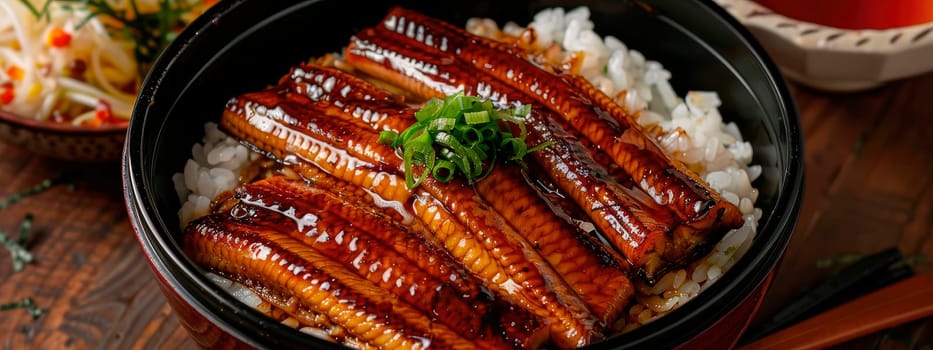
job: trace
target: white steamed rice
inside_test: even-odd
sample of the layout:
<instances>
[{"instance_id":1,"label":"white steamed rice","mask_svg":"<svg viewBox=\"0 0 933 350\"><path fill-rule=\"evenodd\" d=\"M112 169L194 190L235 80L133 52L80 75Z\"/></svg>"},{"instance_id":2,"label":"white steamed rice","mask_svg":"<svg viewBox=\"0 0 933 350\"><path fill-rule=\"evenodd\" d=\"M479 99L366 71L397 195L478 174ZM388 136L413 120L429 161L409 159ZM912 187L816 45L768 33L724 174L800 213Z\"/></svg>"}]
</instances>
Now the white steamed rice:
<instances>
[{"instance_id":1,"label":"white steamed rice","mask_svg":"<svg viewBox=\"0 0 933 350\"><path fill-rule=\"evenodd\" d=\"M537 14L530 25L536 32L539 46L560 45L565 55L584 53L580 73L631 113L639 116L638 123L645 127L659 128L664 132L659 138L660 146L674 158L685 162L727 200L739 207L746 221L743 226L726 234L709 255L685 268L669 272L653 285L641 284L637 286L637 302L629 311L629 320L621 319L615 328L628 330L655 319L686 303L717 280L748 250L755 235L758 221L763 213L754 206L759 192L751 184L761 173L761 166L752 165L752 146L744 141L735 123L724 123L718 109L721 103L715 92L691 91L682 98L678 97L669 83L671 75L660 63L648 60L637 50L629 49L619 40L613 36L600 37L595 32L587 7L580 7L567 12L560 8L545 10ZM260 157L221 132L214 123L207 123L203 142L193 146L192 154L183 171L173 177L179 198L183 204L178 214L182 225L208 212L211 202L216 195L233 189L238 183L240 172L248 163ZM491 20L471 19L467 26L468 30L481 35L488 35L499 30ZM242 294L244 288L238 288L214 274L213 279L250 305L258 305L257 298ZM509 22L501 31L516 36L526 29ZM285 319L286 324L295 323Z\"/></svg>"},{"instance_id":2,"label":"white steamed rice","mask_svg":"<svg viewBox=\"0 0 933 350\"><path fill-rule=\"evenodd\" d=\"M182 206L178 213L180 223L183 227L192 220L208 213L211 203L216 196L224 192L233 190L239 182L241 170L250 162L259 158L259 154L251 151L234 139L219 130L216 123L210 122L204 125L205 132L201 143L196 143L192 148L192 157L186 162L183 172L174 174L173 179L175 189Z\"/></svg>"}]
</instances>

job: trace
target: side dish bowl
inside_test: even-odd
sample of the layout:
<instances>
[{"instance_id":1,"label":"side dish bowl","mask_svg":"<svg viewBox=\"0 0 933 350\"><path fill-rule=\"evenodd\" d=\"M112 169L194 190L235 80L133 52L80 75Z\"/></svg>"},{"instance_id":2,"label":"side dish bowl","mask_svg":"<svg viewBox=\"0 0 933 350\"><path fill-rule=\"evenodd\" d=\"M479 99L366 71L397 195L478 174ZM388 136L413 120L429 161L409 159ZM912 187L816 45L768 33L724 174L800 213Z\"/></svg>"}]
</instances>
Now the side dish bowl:
<instances>
[{"instance_id":1,"label":"side dish bowl","mask_svg":"<svg viewBox=\"0 0 933 350\"><path fill-rule=\"evenodd\" d=\"M315 56L340 50L353 33L378 21L394 3L374 1L274 1L242 0L221 2L189 26L163 53L144 83L129 126L122 164L126 203L139 242L167 299L197 343L205 347L324 348L335 346L286 327L245 306L216 287L182 251L179 240L178 202L171 176L183 168L193 145L202 137L203 123L218 120L229 97L245 92L256 90L275 82L289 67ZM795 226L803 182L801 131L793 102L778 70L746 30L710 0L607 1L588 2L598 33L615 36L672 71L672 86L682 95L687 89L716 91L722 100L721 112L726 120L735 122L755 151L754 162L764 169L755 185L760 191L757 206L764 210L757 237L748 253L717 282L684 306L647 325L596 344L593 348L675 348L725 348L733 346L758 307ZM469 17L488 17L500 22L527 23L533 14L545 7L573 7L578 3L569 1L450 2L404 1L396 3L463 26Z\"/></svg>"},{"instance_id":2,"label":"side dish bowl","mask_svg":"<svg viewBox=\"0 0 933 350\"><path fill-rule=\"evenodd\" d=\"M119 160L123 149L127 125L107 125L99 127L82 127L30 119L4 111L0 110L0 140L23 148L36 155L53 159L83 162L114 162Z\"/></svg>"},{"instance_id":3,"label":"side dish bowl","mask_svg":"<svg viewBox=\"0 0 933 350\"><path fill-rule=\"evenodd\" d=\"M855 91L869 89L891 81L925 73L933 70L933 22L929 22L882 29L851 29L831 27L789 17L751 0L715 0L752 32L778 64L787 78L809 86L828 91ZM850 2L837 2L842 6L851 7L837 12L850 12L855 8L867 12L875 11L862 17L870 17L882 11L870 6L857 7ZM898 6L887 2L869 2L878 6ZM911 8L927 8L921 1ZM914 15L919 18L927 13Z\"/></svg>"}]
</instances>

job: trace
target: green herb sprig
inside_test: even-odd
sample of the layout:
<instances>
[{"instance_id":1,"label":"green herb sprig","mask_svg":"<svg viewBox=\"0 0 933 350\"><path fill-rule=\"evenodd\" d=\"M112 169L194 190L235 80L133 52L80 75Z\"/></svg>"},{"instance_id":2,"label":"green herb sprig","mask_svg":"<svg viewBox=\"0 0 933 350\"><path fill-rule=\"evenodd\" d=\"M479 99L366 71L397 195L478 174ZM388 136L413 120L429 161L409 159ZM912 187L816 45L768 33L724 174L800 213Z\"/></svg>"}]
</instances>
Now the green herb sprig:
<instances>
[{"instance_id":1,"label":"green herb sprig","mask_svg":"<svg viewBox=\"0 0 933 350\"><path fill-rule=\"evenodd\" d=\"M21 222L18 234L15 240L0 230L0 244L10 252L14 272L20 272L25 266L25 265L34 261L34 257L26 247L27 240L32 228L34 219L32 214L27 213ZM4 198L0 198L0 209L6 208L28 197L39 194L60 183L66 182L71 176L63 174L44 180L31 187Z\"/></svg>"},{"instance_id":2,"label":"green herb sprig","mask_svg":"<svg viewBox=\"0 0 933 350\"><path fill-rule=\"evenodd\" d=\"M519 105L512 108L497 109L492 102L458 92L443 99L432 98L415 114L416 122L400 133L392 131L381 131L379 142L398 149L402 152L407 188L415 188L430 174L439 182L448 182L456 176L462 176L471 184L491 172L498 158L524 165L523 156L550 145L549 141L528 148L525 142L527 132L524 124L525 118L531 111L531 105ZM421 173L415 176L415 166L423 166ZM510 125L518 129L519 135L514 135Z\"/></svg>"},{"instance_id":3,"label":"green herb sprig","mask_svg":"<svg viewBox=\"0 0 933 350\"><path fill-rule=\"evenodd\" d=\"M22 271L25 265L34 261L34 257L30 251L26 248L26 244L33 225L34 218L32 214L27 213L21 222L19 232L15 240L6 235L4 232L0 231L0 245L3 245L10 253L14 272L18 272ZM5 198L0 199L0 209L8 207L28 197L41 193L55 185L66 181L71 177L65 174L60 175L42 181L38 184ZM45 310L36 306L31 298L26 297L18 301L0 304L0 311L5 311L24 307L34 320L43 314Z\"/></svg>"},{"instance_id":4,"label":"green herb sprig","mask_svg":"<svg viewBox=\"0 0 933 350\"><path fill-rule=\"evenodd\" d=\"M35 319L42 315L46 311L36 306L36 305L32 299L27 297L17 301L1 304L0 305L0 311L4 311L22 308L27 310L28 313Z\"/></svg>"},{"instance_id":5,"label":"green herb sprig","mask_svg":"<svg viewBox=\"0 0 933 350\"><path fill-rule=\"evenodd\" d=\"M140 12L135 0L128 0L128 9L116 8L107 0L46 0L40 9L31 4L29 0L20 0L37 18L50 18L49 9L52 2L61 3L66 10L86 10L89 14L77 25L78 29L96 16L106 16L119 24L111 25L107 28L113 35L121 35L126 39L134 43L134 53L139 65L139 76L144 76L151 65L162 51L175 37L179 28L183 27L182 16L191 11L193 2L184 0L160 0L158 10L154 12Z\"/></svg>"},{"instance_id":6,"label":"green herb sprig","mask_svg":"<svg viewBox=\"0 0 933 350\"><path fill-rule=\"evenodd\" d=\"M63 175L60 175L52 178L46 179L35 185L29 188L2 199L0 199L0 210L18 202L27 197L38 194L61 182L65 181L67 177Z\"/></svg>"},{"instance_id":7,"label":"green herb sprig","mask_svg":"<svg viewBox=\"0 0 933 350\"><path fill-rule=\"evenodd\" d=\"M10 253L14 272L21 272L25 265L34 261L34 257L25 246L27 239L32 227L33 217L31 214L27 214L21 223L20 228L19 235L15 241L9 237L2 231L0 231L0 242Z\"/></svg>"}]
</instances>

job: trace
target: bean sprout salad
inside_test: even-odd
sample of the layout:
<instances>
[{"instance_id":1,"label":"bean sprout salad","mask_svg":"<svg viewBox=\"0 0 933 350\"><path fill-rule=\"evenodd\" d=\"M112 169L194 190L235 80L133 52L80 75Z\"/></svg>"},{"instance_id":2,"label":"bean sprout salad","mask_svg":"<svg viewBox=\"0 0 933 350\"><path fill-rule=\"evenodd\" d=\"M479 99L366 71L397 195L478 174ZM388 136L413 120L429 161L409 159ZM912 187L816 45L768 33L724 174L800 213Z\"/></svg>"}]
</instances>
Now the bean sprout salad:
<instances>
[{"instance_id":1,"label":"bean sprout salad","mask_svg":"<svg viewBox=\"0 0 933 350\"><path fill-rule=\"evenodd\" d=\"M128 121L142 77L161 49L181 29L215 1L169 0L0 0L0 109L26 118L85 127L93 127L110 124L124 124Z\"/></svg>"}]
</instances>

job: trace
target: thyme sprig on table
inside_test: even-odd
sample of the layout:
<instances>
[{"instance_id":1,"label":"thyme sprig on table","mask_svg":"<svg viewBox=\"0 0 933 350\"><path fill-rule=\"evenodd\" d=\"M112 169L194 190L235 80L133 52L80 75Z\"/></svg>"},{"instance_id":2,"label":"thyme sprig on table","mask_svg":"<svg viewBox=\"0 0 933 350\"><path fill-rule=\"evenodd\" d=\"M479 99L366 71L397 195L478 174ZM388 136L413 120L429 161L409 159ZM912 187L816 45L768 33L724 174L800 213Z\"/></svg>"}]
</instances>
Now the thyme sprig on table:
<instances>
[{"instance_id":1,"label":"thyme sprig on table","mask_svg":"<svg viewBox=\"0 0 933 350\"><path fill-rule=\"evenodd\" d=\"M61 182L65 181L66 178L63 174L55 177L47 179L27 189L12 195L6 198L0 199L0 210L18 202L25 198L42 192Z\"/></svg>"},{"instance_id":2,"label":"thyme sprig on table","mask_svg":"<svg viewBox=\"0 0 933 350\"><path fill-rule=\"evenodd\" d=\"M21 222L18 236L14 239L10 237L0 229L0 243L10 252L13 266L14 272L18 272L22 270L25 265L34 261L34 257L26 247L26 242L32 229L33 219L33 215L28 213ZM28 197L41 193L57 184L65 182L69 177L63 174L44 180L31 187L5 198L0 199L0 209L6 208Z\"/></svg>"},{"instance_id":3,"label":"thyme sprig on table","mask_svg":"<svg viewBox=\"0 0 933 350\"><path fill-rule=\"evenodd\" d=\"M0 245L2 245L10 252L14 273L22 271L25 265L34 261L34 257L31 252L27 249L26 244L32 229L34 218L32 214L27 213L21 222L18 234L15 240L0 230ZM5 198L0 199L0 209L8 207L28 197L41 193L57 184L65 182L69 177L63 174L43 181L38 184ZM44 310L37 307L31 298L27 297L17 301L0 304L0 311L24 308L35 319L42 315Z\"/></svg>"},{"instance_id":4,"label":"thyme sprig on table","mask_svg":"<svg viewBox=\"0 0 933 350\"><path fill-rule=\"evenodd\" d=\"M134 53L139 65L139 76L144 76L151 65L162 51L175 37L180 29L184 26L183 17L194 8L193 1L187 0L159 0L158 9L153 12L141 12L135 0L128 0L127 8L115 7L109 0L46 0L41 7L36 7L28 0L19 0L38 18L50 18L49 10L52 3L56 2L62 4L64 9L75 11L87 11L88 15L76 26L79 28L95 17L105 17L111 21L104 21L112 35L121 35L126 39L134 43Z\"/></svg>"},{"instance_id":5,"label":"thyme sprig on table","mask_svg":"<svg viewBox=\"0 0 933 350\"><path fill-rule=\"evenodd\" d=\"M0 304L0 311L4 311L22 308L24 309L35 319L42 315L46 311L43 309L38 307L30 297L26 297L21 300L2 304Z\"/></svg>"},{"instance_id":6,"label":"thyme sprig on table","mask_svg":"<svg viewBox=\"0 0 933 350\"><path fill-rule=\"evenodd\" d=\"M19 235L15 241L9 237L2 231L0 231L0 243L10 251L14 272L21 272L25 265L34 261L34 257L25 246L32 226L33 218L32 214L27 214L21 223Z\"/></svg>"}]
</instances>

